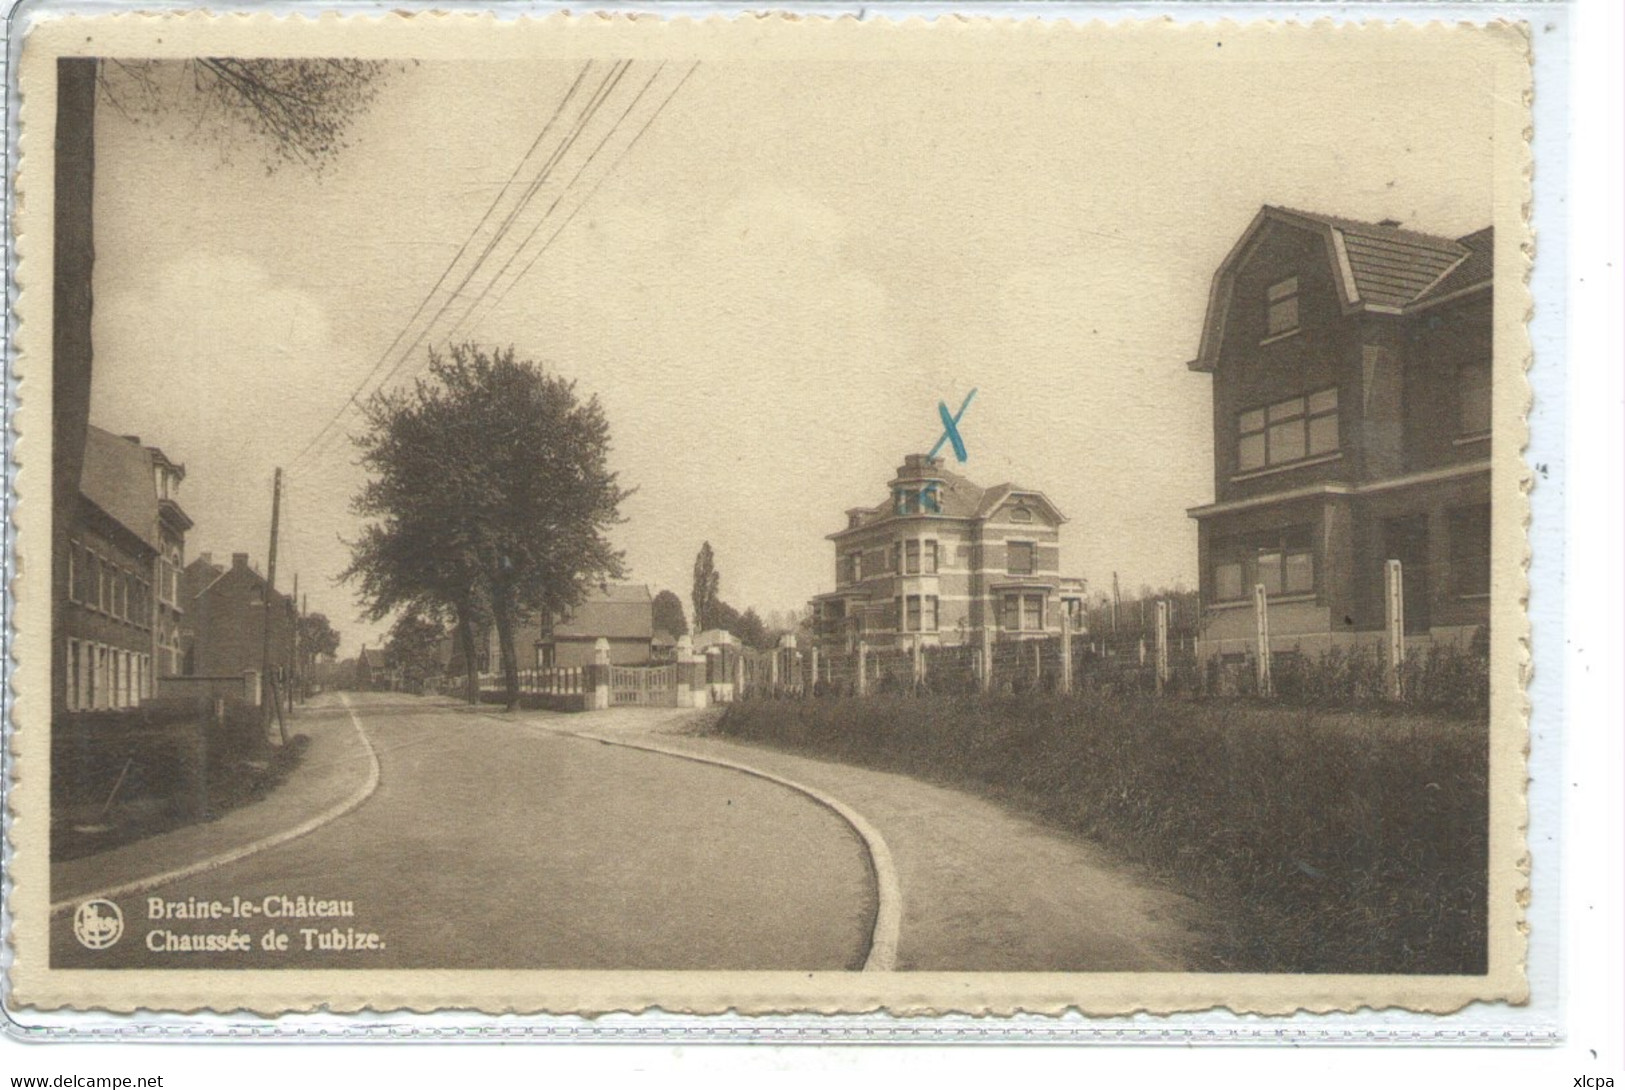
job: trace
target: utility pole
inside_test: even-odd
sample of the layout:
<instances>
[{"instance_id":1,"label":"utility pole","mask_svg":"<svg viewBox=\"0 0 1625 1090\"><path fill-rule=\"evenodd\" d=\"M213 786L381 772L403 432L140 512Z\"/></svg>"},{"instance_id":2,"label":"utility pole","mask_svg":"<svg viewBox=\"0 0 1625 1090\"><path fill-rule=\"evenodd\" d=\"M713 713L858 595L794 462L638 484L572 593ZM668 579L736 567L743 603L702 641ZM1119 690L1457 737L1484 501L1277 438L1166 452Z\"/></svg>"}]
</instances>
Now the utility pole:
<instances>
[{"instance_id":1,"label":"utility pole","mask_svg":"<svg viewBox=\"0 0 1625 1090\"><path fill-rule=\"evenodd\" d=\"M288 690L287 703L289 716L293 713L295 695L301 685L302 665L300 658L302 615L298 608L299 603L298 572L293 577L292 589L289 605L293 615L293 626L291 656L289 665L287 686Z\"/></svg>"},{"instance_id":2,"label":"utility pole","mask_svg":"<svg viewBox=\"0 0 1625 1090\"><path fill-rule=\"evenodd\" d=\"M265 710L265 726L269 728L270 718L273 712L277 720L281 741L285 746L289 740L282 714L279 695L276 691L271 672L271 632L274 615L273 609L282 478L282 469L277 467L274 474L273 497L267 572L264 600L264 617L262 651L262 676L269 699L261 699Z\"/></svg>"}]
</instances>

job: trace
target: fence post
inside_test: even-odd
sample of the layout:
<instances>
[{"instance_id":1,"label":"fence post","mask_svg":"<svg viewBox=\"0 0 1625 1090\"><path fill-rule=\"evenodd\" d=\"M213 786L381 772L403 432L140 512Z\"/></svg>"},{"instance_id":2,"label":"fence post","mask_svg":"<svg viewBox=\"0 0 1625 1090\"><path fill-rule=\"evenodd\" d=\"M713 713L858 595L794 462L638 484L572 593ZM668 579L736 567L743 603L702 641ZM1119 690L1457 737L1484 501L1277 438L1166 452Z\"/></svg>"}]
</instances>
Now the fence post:
<instances>
[{"instance_id":1,"label":"fence post","mask_svg":"<svg viewBox=\"0 0 1625 1090\"><path fill-rule=\"evenodd\" d=\"M1168 621L1169 608L1167 600L1159 600L1156 605L1156 690L1158 695L1162 694L1169 676Z\"/></svg>"},{"instance_id":2,"label":"fence post","mask_svg":"<svg viewBox=\"0 0 1625 1090\"><path fill-rule=\"evenodd\" d=\"M1403 666L1405 654L1404 635L1404 602L1401 561L1397 559L1388 559L1385 566L1385 635L1388 697L1392 700L1398 701L1403 699Z\"/></svg>"},{"instance_id":3,"label":"fence post","mask_svg":"<svg viewBox=\"0 0 1625 1090\"><path fill-rule=\"evenodd\" d=\"M594 661L587 671L587 691L585 701L587 710L605 710L611 706L610 683L610 650L607 638L599 637L594 644Z\"/></svg>"},{"instance_id":4,"label":"fence post","mask_svg":"<svg viewBox=\"0 0 1625 1090\"><path fill-rule=\"evenodd\" d=\"M1045 640L1041 637L1032 641L1034 649L1034 688L1040 687L1042 682L1042 646Z\"/></svg>"},{"instance_id":5,"label":"fence post","mask_svg":"<svg viewBox=\"0 0 1625 1090\"><path fill-rule=\"evenodd\" d=\"M242 672L243 682L243 698L249 705L259 707L261 700L260 673L255 670L246 670Z\"/></svg>"},{"instance_id":6,"label":"fence post","mask_svg":"<svg viewBox=\"0 0 1625 1090\"><path fill-rule=\"evenodd\" d=\"M985 693L991 691L993 680L992 634L989 626L985 622L981 629L981 671L979 681L981 691Z\"/></svg>"},{"instance_id":7,"label":"fence post","mask_svg":"<svg viewBox=\"0 0 1625 1090\"><path fill-rule=\"evenodd\" d=\"M867 647L865 642L860 639L857 647L856 694L861 697L867 695L868 683L866 666L867 662Z\"/></svg>"},{"instance_id":8,"label":"fence post","mask_svg":"<svg viewBox=\"0 0 1625 1090\"><path fill-rule=\"evenodd\" d=\"M1272 683L1267 591L1263 584L1256 584L1254 590L1254 599L1257 651L1256 667L1257 687L1260 696L1268 697L1273 695Z\"/></svg>"},{"instance_id":9,"label":"fence post","mask_svg":"<svg viewBox=\"0 0 1625 1090\"><path fill-rule=\"evenodd\" d=\"M1071 636L1072 618L1063 612L1061 624L1060 647L1061 658L1060 691L1064 693L1070 693L1073 688L1072 665L1072 640Z\"/></svg>"},{"instance_id":10,"label":"fence post","mask_svg":"<svg viewBox=\"0 0 1625 1090\"><path fill-rule=\"evenodd\" d=\"M923 683L925 674L923 640L919 637L915 637L912 647L913 671L913 679L914 687L917 688Z\"/></svg>"},{"instance_id":11,"label":"fence post","mask_svg":"<svg viewBox=\"0 0 1625 1090\"><path fill-rule=\"evenodd\" d=\"M814 643L810 649L809 660L811 680L807 687L809 694L815 690L819 682L820 653L818 645Z\"/></svg>"}]
</instances>

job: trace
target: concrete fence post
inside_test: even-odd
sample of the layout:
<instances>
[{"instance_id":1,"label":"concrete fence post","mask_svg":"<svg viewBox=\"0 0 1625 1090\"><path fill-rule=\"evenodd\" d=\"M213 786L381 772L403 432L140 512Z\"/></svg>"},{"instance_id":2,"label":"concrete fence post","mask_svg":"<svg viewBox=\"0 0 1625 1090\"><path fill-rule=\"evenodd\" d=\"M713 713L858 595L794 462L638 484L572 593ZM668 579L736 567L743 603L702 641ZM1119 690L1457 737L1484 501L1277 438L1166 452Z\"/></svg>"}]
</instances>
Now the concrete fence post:
<instances>
[{"instance_id":1,"label":"concrete fence post","mask_svg":"<svg viewBox=\"0 0 1625 1090\"><path fill-rule=\"evenodd\" d=\"M1060 645L1061 667L1059 685L1061 693L1071 693L1073 688L1072 641L1072 618L1063 612L1060 636Z\"/></svg>"},{"instance_id":2,"label":"concrete fence post","mask_svg":"<svg viewBox=\"0 0 1625 1090\"><path fill-rule=\"evenodd\" d=\"M1267 591L1263 584L1256 584L1254 590L1255 630L1257 651L1256 668L1257 689L1260 696L1268 697L1273 695Z\"/></svg>"},{"instance_id":3,"label":"concrete fence post","mask_svg":"<svg viewBox=\"0 0 1625 1090\"><path fill-rule=\"evenodd\" d=\"M676 706L682 708L693 707L693 675L692 664L694 657L692 650L692 637L684 633L677 641L673 674Z\"/></svg>"},{"instance_id":4,"label":"concrete fence post","mask_svg":"<svg viewBox=\"0 0 1625 1090\"><path fill-rule=\"evenodd\" d=\"M912 662L913 684L916 688L923 684L925 677L925 669L923 639L916 637L912 645Z\"/></svg>"},{"instance_id":5,"label":"concrete fence post","mask_svg":"<svg viewBox=\"0 0 1625 1090\"><path fill-rule=\"evenodd\" d=\"M992 633L990 627L985 622L981 629L981 670L979 681L981 691L985 693L992 690L994 675L993 648Z\"/></svg>"},{"instance_id":6,"label":"concrete fence post","mask_svg":"<svg viewBox=\"0 0 1625 1090\"><path fill-rule=\"evenodd\" d=\"M820 654L819 647L815 644L810 648L809 655L810 672L811 680L807 687L809 693L815 690L820 680Z\"/></svg>"},{"instance_id":7,"label":"concrete fence post","mask_svg":"<svg viewBox=\"0 0 1625 1090\"><path fill-rule=\"evenodd\" d=\"M1401 560L1389 559L1385 566L1385 615L1384 619L1386 680L1389 699L1397 701L1403 699L1403 669L1405 653L1403 572Z\"/></svg>"},{"instance_id":8,"label":"concrete fence post","mask_svg":"<svg viewBox=\"0 0 1625 1090\"><path fill-rule=\"evenodd\" d=\"M243 698L249 704L256 707L260 706L262 697L261 690L261 678L259 672L255 670L246 670L242 672L243 682Z\"/></svg>"},{"instance_id":9,"label":"concrete fence post","mask_svg":"<svg viewBox=\"0 0 1625 1090\"><path fill-rule=\"evenodd\" d=\"M868 688L867 665L867 647L865 641L859 640L857 648L856 695L861 696L867 695Z\"/></svg>"},{"instance_id":10,"label":"concrete fence post","mask_svg":"<svg viewBox=\"0 0 1625 1090\"><path fill-rule=\"evenodd\" d=\"M594 661L587 671L586 698L587 710L606 710L611 706L610 675L611 671L609 643L605 637L599 637L594 644Z\"/></svg>"},{"instance_id":11,"label":"concrete fence post","mask_svg":"<svg viewBox=\"0 0 1625 1090\"><path fill-rule=\"evenodd\" d=\"M1169 677L1169 658L1168 637L1169 603L1165 600L1159 600L1156 604L1155 658L1156 664L1156 693L1162 695Z\"/></svg>"}]
</instances>

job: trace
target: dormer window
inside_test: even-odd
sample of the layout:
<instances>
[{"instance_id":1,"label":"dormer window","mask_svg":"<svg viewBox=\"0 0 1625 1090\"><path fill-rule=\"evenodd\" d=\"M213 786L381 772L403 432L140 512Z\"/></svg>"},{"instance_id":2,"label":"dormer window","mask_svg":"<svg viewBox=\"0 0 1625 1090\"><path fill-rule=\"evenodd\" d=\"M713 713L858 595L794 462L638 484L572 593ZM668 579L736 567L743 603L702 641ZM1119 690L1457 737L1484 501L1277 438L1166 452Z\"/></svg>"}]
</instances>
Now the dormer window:
<instances>
[{"instance_id":1,"label":"dormer window","mask_svg":"<svg viewBox=\"0 0 1625 1090\"><path fill-rule=\"evenodd\" d=\"M1273 337L1296 330L1299 326L1299 310L1298 303L1299 285L1298 278L1292 277L1270 285L1267 291L1267 335Z\"/></svg>"}]
</instances>

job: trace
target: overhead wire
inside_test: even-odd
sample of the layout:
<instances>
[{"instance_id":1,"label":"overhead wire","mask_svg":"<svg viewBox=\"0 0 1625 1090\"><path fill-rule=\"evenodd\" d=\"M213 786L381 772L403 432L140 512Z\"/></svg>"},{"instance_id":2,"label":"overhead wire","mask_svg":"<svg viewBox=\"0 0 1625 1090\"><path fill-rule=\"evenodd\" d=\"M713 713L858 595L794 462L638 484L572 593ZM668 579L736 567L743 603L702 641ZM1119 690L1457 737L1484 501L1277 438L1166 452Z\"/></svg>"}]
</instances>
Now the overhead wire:
<instances>
[{"instance_id":1,"label":"overhead wire","mask_svg":"<svg viewBox=\"0 0 1625 1090\"><path fill-rule=\"evenodd\" d=\"M514 185L526 163L531 160L579 88L593 62L589 60L584 63L550 117L473 229L404 325L334 414L290 462L290 468L308 454L331 430L349 408L357 406L360 394L392 354L444 284Z\"/></svg>"}]
</instances>

